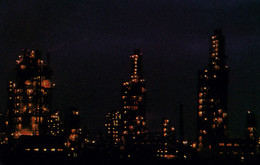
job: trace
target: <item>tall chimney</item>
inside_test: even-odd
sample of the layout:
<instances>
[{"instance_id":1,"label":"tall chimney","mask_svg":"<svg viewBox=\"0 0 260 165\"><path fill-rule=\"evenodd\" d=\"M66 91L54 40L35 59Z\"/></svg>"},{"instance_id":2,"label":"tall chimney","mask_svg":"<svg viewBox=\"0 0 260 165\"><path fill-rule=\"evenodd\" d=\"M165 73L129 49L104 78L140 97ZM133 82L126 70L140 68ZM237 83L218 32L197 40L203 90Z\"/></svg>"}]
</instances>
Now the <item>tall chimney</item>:
<instances>
[{"instance_id":1,"label":"tall chimney","mask_svg":"<svg viewBox=\"0 0 260 165\"><path fill-rule=\"evenodd\" d=\"M47 52L47 65L50 66L50 54L51 53Z\"/></svg>"},{"instance_id":2,"label":"tall chimney","mask_svg":"<svg viewBox=\"0 0 260 165\"><path fill-rule=\"evenodd\" d=\"M184 139L184 128L183 113L183 104L180 104L180 142L182 143Z\"/></svg>"}]
</instances>

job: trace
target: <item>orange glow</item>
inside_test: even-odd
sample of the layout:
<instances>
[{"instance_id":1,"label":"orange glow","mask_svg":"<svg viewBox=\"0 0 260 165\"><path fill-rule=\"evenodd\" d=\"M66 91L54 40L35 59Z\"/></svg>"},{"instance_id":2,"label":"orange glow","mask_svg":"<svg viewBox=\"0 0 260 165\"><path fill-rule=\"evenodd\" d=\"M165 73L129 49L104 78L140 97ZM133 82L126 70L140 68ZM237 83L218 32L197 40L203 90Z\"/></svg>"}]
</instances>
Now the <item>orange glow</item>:
<instances>
[{"instance_id":1,"label":"orange glow","mask_svg":"<svg viewBox=\"0 0 260 165\"><path fill-rule=\"evenodd\" d=\"M31 89L27 89L27 93L28 95L32 94L33 90Z\"/></svg>"},{"instance_id":2,"label":"orange glow","mask_svg":"<svg viewBox=\"0 0 260 165\"><path fill-rule=\"evenodd\" d=\"M133 126L129 126L129 129L132 130L135 128Z\"/></svg>"},{"instance_id":3,"label":"orange glow","mask_svg":"<svg viewBox=\"0 0 260 165\"><path fill-rule=\"evenodd\" d=\"M44 80L41 82L41 86L45 88L51 88L51 84L50 80Z\"/></svg>"},{"instance_id":4,"label":"orange glow","mask_svg":"<svg viewBox=\"0 0 260 165\"><path fill-rule=\"evenodd\" d=\"M168 159L172 159L175 158L175 155L164 155L164 158Z\"/></svg>"},{"instance_id":5,"label":"orange glow","mask_svg":"<svg viewBox=\"0 0 260 165\"><path fill-rule=\"evenodd\" d=\"M22 129L20 132L21 135L28 136L32 136L33 134L31 133L33 132L27 129Z\"/></svg>"},{"instance_id":6,"label":"orange glow","mask_svg":"<svg viewBox=\"0 0 260 165\"><path fill-rule=\"evenodd\" d=\"M18 129L21 130L22 129L22 125L20 124L18 124Z\"/></svg>"},{"instance_id":7,"label":"orange glow","mask_svg":"<svg viewBox=\"0 0 260 165\"><path fill-rule=\"evenodd\" d=\"M216 65L213 67L217 70L221 68L217 65Z\"/></svg>"},{"instance_id":8,"label":"orange glow","mask_svg":"<svg viewBox=\"0 0 260 165\"><path fill-rule=\"evenodd\" d=\"M217 120L219 124L220 123L222 122L222 118L219 117Z\"/></svg>"},{"instance_id":9,"label":"orange glow","mask_svg":"<svg viewBox=\"0 0 260 165\"><path fill-rule=\"evenodd\" d=\"M192 146L192 148L196 148L196 143L193 143Z\"/></svg>"},{"instance_id":10,"label":"orange glow","mask_svg":"<svg viewBox=\"0 0 260 165\"><path fill-rule=\"evenodd\" d=\"M213 148L211 147L213 146L209 145L209 149Z\"/></svg>"},{"instance_id":11,"label":"orange glow","mask_svg":"<svg viewBox=\"0 0 260 165\"><path fill-rule=\"evenodd\" d=\"M20 65L20 67L23 71L26 67L26 65Z\"/></svg>"},{"instance_id":12,"label":"orange glow","mask_svg":"<svg viewBox=\"0 0 260 165\"><path fill-rule=\"evenodd\" d=\"M233 145L236 146L236 147L240 145L236 143Z\"/></svg>"},{"instance_id":13,"label":"orange glow","mask_svg":"<svg viewBox=\"0 0 260 165\"><path fill-rule=\"evenodd\" d=\"M203 113L202 111L199 111L199 116L202 117Z\"/></svg>"},{"instance_id":14,"label":"orange glow","mask_svg":"<svg viewBox=\"0 0 260 165\"><path fill-rule=\"evenodd\" d=\"M79 135L73 134L72 133L69 137L69 138L71 141L75 141L78 136Z\"/></svg>"},{"instance_id":15,"label":"orange glow","mask_svg":"<svg viewBox=\"0 0 260 165\"><path fill-rule=\"evenodd\" d=\"M145 126L145 122L143 120L142 125Z\"/></svg>"},{"instance_id":16,"label":"orange glow","mask_svg":"<svg viewBox=\"0 0 260 165\"><path fill-rule=\"evenodd\" d=\"M35 58L35 51L31 51L31 54L30 58Z\"/></svg>"},{"instance_id":17,"label":"orange glow","mask_svg":"<svg viewBox=\"0 0 260 165\"><path fill-rule=\"evenodd\" d=\"M225 143L219 143L219 146L225 146Z\"/></svg>"},{"instance_id":18,"label":"orange glow","mask_svg":"<svg viewBox=\"0 0 260 165\"><path fill-rule=\"evenodd\" d=\"M203 103L203 99L199 99L199 103L202 104Z\"/></svg>"},{"instance_id":19,"label":"orange glow","mask_svg":"<svg viewBox=\"0 0 260 165\"><path fill-rule=\"evenodd\" d=\"M230 143L228 143L227 146L232 146L232 144Z\"/></svg>"}]
</instances>

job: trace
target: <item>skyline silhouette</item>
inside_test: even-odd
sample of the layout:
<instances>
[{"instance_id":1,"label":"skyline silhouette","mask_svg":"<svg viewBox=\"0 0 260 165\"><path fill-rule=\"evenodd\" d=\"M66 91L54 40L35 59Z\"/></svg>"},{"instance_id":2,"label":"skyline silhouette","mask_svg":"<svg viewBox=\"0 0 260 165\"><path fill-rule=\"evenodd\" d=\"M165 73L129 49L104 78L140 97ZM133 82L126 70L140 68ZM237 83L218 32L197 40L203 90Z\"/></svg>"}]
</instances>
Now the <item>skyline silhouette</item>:
<instances>
[{"instance_id":1,"label":"skyline silhouette","mask_svg":"<svg viewBox=\"0 0 260 165\"><path fill-rule=\"evenodd\" d=\"M190 1L190 3L177 1L171 1L159 2L155 1L145 2L133 1L107 2L103 1L95 2L72 2L68 1L46 2L37 1L29 3L15 2L1 2L2 36L0 40L1 46L0 53L2 57L1 68L0 87L3 92L1 97L2 113L6 108L6 87L8 83L14 76L13 67L21 48L36 48L42 51L43 55L50 51L50 64L54 71L53 79L57 87L54 92L54 109L62 111L71 106L75 106L82 112L80 116L92 133L96 133L98 129L104 126L104 114L119 108L120 96L120 84L127 79L129 66L128 57L135 43L144 52L144 75L147 81L147 125L156 130L160 130L160 119L166 117L170 119L178 130L179 126L179 105L184 104L184 119L185 137L193 137L196 132L194 115L196 115L196 93L197 71L208 62L208 37L212 30L221 26L226 39L226 53L228 57L227 62L231 68L230 75L228 108L231 116L229 130L230 136L239 137L244 133L244 127L246 123L246 111L250 110L256 114L256 118L259 118L258 83L260 79L258 71L259 67L258 49L259 39L259 22L257 18L259 6L258 2L253 0L248 2L238 1L214 1L205 3L201 1Z\"/></svg>"}]
</instances>

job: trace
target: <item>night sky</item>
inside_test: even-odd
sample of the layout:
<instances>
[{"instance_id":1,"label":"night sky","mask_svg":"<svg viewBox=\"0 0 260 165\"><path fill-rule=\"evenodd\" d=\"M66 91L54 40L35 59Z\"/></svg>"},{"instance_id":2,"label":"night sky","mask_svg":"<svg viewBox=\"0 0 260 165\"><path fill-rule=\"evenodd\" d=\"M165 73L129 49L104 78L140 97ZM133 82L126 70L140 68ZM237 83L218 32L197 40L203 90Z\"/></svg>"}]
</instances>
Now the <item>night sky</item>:
<instances>
[{"instance_id":1,"label":"night sky","mask_svg":"<svg viewBox=\"0 0 260 165\"><path fill-rule=\"evenodd\" d=\"M194 138L196 131L196 116L197 72L208 64L209 56L209 37L215 29L221 27L226 39L226 54L228 58L227 62L230 68L229 99L229 136L234 137L241 137L245 134L246 110L250 110L256 114L258 121L258 128L260 128L260 13L260 0L213 0L209 1L199 0L81 0L0 0L0 111L4 112L6 108L7 81L15 79L15 62L22 48L37 49L41 51L44 57L49 50L51 59L51 66L54 71L53 80L56 85L54 96L54 106L56 110L64 111L72 106L80 108L82 123L86 125L91 133L96 133L104 128L105 113L119 109L122 82L129 80L130 56L135 48L140 48L144 55L143 59L144 77L147 81L147 97L146 104L148 126L152 130L158 130L163 117L169 118L179 131L179 105L184 103L185 136Z\"/></svg>"}]
</instances>

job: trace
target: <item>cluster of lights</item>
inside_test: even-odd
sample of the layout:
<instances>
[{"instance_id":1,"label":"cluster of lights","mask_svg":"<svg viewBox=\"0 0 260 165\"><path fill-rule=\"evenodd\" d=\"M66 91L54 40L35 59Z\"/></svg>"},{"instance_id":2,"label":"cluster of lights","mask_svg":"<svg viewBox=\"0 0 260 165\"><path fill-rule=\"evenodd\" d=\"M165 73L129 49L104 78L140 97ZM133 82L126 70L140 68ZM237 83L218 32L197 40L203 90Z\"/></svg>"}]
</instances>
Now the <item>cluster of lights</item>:
<instances>
[{"instance_id":1,"label":"cluster of lights","mask_svg":"<svg viewBox=\"0 0 260 165\"><path fill-rule=\"evenodd\" d=\"M223 61L225 57L220 56L222 52L221 53L220 46L222 37L219 33L211 37L211 49L210 62L208 67L200 72L200 77L201 86L198 93L198 119L200 124L198 132L199 134L198 141L198 145L199 149L203 147L205 141L205 147L212 148L206 142L211 133L218 130L222 130L224 135L226 134L227 130L225 119L223 119L227 117L227 113L223 111L223 107L218 95L213 94L214 90L219 90L214 88L219 84L216 83L222 83L217 81L221 79L221 75L219 70L222 65Z\"/></svg>"},{"instance_id":2,"label":"cluster of lights","mask_svg":"<svg viewBox=\"0 0 260 165\"><path fill-rule=\"evenodd\" d=\"M36 151L36 152L40 151L44 151L44 152L48 151L52 151L52 152L56 151L60 152L64 150L61 148L55 149L57 148L51 148L49 149L45 148L41 149L39 148L35 148L29 149L31 148L26 148L25 151Z\"/></svg>"},{"instance_id":3,"label":"cluster of lights","mask_svg":"<svg viewBox=\"0 0 260 165\"><path fill-rule=\"evenodd\" d=\"M42 75L40 76L36 74L43 72L43 71L46 66L40 58L36 61L35 51L26 50L23 55L19 55L19 59L15 62L17 62L18 70L20 70L17 74L28 74L32 76L27 79L23 80L23 84L18 85L22 87L18 88L17 89L17 85L11 81L9 83L9 92L10 90L9 97L10 103L14 108L9 110L14 113L15 119L15 126L13 132L10 134L18 138L19 136L26 135L40 135L40 127L43 123L43 116L39 116L36 114L41 114L45 115L49 111L48 106L45 102L48 96L48 90L52 87L51 83L49 79ZM23 125L25 119L26 120L30 120L30 126L26 125L27 126ZM25 113L31 117L29 119L27 119L23 117ZM41 102L35 100L40 98L41 98ZM33 71L30 70L33 69Z\"/></svg>"},{"instance_id":4,"label":"cluster of lights","mask_svg":"<svg viewBox=\"0 0 260 165\"><path fill-rule=\"evenodd\" d=\"M114 143L114 144L118 144L120 141L119 127L119 123L121 119L121 113L118 111L117 110L114 114L109 113L106 115L107 121L105 125L107 129L107 133L112 136Z\"/></svg>"},{"instance_id":5,"label":"cluster of lights","mask_svg":"<svg viewBox=\"0 0 260 165\"><path fill-rule=\"evenodd\" d=\"M166 159L172 159L176 158L179 151L177 150L172 151L172 149L168 150L171 145L168 144L175 142L175 137L174 139L175 133L175 129L172 125L171 127L170 120L168 119L164 119L163 122L162 127L163 125L162 132L163 137L162 142L162 144L161 148L157 150L157 156Z\"/></svg>"},{"instance_id":6,"label":"cluster of lights","mask_svg":"<svg viewBox=\"0 0 260 165\"><path fill-rule=\"evenodd\" d=\"M242 161L247 157L250 155L255 155L255 151L257 150L252 151L254 150L248 150L248 148L245 150L241 149L246 146L248 145L246 144L242 141L240 142L221 142L218 144L219 148L219 155L236 155L240 156L240 160L242 160Z\"/></svg>"}]
</instances>

